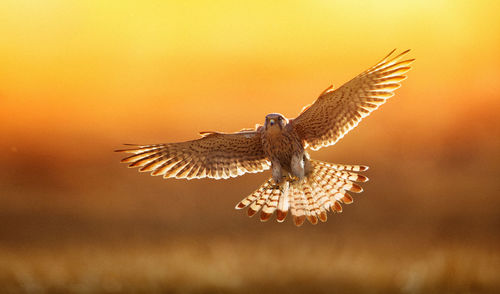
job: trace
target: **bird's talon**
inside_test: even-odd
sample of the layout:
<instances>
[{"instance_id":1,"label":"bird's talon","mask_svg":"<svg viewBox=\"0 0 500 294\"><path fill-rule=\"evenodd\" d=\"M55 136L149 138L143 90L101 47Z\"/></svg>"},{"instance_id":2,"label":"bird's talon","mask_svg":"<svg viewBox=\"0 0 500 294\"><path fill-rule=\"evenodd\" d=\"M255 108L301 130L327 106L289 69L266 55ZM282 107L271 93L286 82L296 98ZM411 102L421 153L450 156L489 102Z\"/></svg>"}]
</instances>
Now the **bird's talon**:
<instances>
[{"instance_id":1,"label":"bird's talon","mask_svg":"<svg viewBox=\"0 0 500 294\"><path fill-rule=\"evenodd\" d=\"M288 181L292 184L300 181L300 178L297 177L292 175L289 175Z\"/></svg>"}]
</instances>

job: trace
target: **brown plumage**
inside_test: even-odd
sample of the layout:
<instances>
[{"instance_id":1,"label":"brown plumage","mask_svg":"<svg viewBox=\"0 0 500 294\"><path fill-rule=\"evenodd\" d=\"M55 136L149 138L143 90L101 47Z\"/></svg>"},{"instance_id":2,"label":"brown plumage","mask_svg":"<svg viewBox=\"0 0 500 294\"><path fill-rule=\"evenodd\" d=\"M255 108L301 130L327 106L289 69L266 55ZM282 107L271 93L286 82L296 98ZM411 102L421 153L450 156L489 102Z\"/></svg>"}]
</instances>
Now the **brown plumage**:
<instances>
[{"instance_id":1,"label":"brown plumage","mask_svg":"<svg viewBox=\"0 0 500 294\"><path fill-rule=\"evenodd\" d=\"M318 150L322 147L333 145L367 116L394 95L394 90L400 87L400 82L405 79L405 75L414 59L401 60L408 50L393 57L394 49L390 54L377 64L335 90L331 87L327 88L312 105L305 107L298 117L290 121L280 114L270 114L266 116L265 124L253 130L246 129L236 133L201 132L202 138L186 142L146 145L128 145L132 148L116 151L133 154L121 160L131 167L139 167L140 172L149 172L153 175L181 179L205 178L224 179L250 173L262 172L272 167L272 175L261 187L238 203L236 209L248 208L248 215L252 216L260 212L260 219L267 222L276 211L277 222L283 222L290 210L295 225L300 226L306 219L313 224L327 221L327 211L342 212L341 203L348 204L353 202L353 197L346 192L361 193L362 189L356 182L366 182L368 178L356 173L368 170L367 166L333 164L310 159L306 149Z\"/></svg>"}]
</instances>

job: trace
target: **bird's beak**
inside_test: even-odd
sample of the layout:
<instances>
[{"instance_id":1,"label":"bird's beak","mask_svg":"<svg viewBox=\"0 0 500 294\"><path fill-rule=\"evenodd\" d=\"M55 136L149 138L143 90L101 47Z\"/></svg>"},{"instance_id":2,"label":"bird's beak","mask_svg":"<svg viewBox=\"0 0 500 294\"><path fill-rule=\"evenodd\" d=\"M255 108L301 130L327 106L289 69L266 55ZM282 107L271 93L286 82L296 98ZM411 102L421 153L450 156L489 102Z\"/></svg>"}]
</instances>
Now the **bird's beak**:
<instances>
[{"instance_id":1,"label":"bird's beak","mask_svg":"<svg viewBox=\"0 0 500 294\"><path fill-rule=\"evenodd\" d=\"M270 119L269 122L270 126L273 126L275 124L275 120L274 119Z\"/></svg>"}]
</instances>

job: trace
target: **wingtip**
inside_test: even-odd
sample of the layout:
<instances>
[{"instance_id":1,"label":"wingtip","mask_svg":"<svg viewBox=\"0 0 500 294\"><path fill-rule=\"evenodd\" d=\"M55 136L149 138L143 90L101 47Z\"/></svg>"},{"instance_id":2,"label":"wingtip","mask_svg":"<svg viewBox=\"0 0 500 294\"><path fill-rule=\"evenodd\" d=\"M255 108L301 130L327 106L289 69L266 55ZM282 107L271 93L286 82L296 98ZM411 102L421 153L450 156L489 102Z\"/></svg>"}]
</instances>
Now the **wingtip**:
<instances>
[{"instance_id":1,"label":"wingtip","mask_svg":"<svg viewBox=\"0 0 500 294\"><path fill-rule=\"evenodd\" d=\"M401 57L405 55L409 52L410 52L410 49L406 49L408 50L405 50L394 57L392 59L391 57L391 61L395 60L399 60Z\"/></svg>"},{"instance_id":2,"label":"wingtip","mask_svg":"<svg viewBox=\"0 0 500 294\"><path fill-rule=\"evenodd\" d=\"M113 152L126 152L132 150L130 149L115 149L117 150L113 150ZM136 145L128 143L124 143L121 145L128 146L136 146Z\"/></svg>"},{"instance_id":3,"label":"wingtip","mask_svg":"<svg viewBox=\"0 0 500 294\"><path fill-rule=\"evenodd\" d=\"M400 55L403 55L411 51L411 49L407 49L403 51Z\"/></svg>"},{"instance_id":4,"label":"wingtip","mask_svg":"<svg viewBox=\"0 0 500 294\"><path fill-rule=\"evenodd\" d=\"M384 60L391 56L397 49L398 48L393 48L395 49L391 50L389 54L387 54L387 56L382 60Z\"/></svg>"},{"instance_id":5,"label":"wingtip","mask_svg":"<svg viewBox=\"0 0 500 294\"><path fill-rule=\"evenodd\" d=\"M135 147L136 148L122 149L113 150L113 152L124 153L135 151L136 151L144 147L144 145L136 144L126 143L121 144L125 146Z\"/></svg>"},{"instance_id":6,"label":"wingtip","mask_svg":"<svg viewBox=\"0 0 500 294\"><path fill-rule=\"evenodd\" d=\"M384 63L393 61L398 59L409 52L410 52L411 49L407 49L400 53L395 56L392 55L396 52L397 48L395 48L388 54L378 63L379 65Z\"/></svg>"}]
</instances>

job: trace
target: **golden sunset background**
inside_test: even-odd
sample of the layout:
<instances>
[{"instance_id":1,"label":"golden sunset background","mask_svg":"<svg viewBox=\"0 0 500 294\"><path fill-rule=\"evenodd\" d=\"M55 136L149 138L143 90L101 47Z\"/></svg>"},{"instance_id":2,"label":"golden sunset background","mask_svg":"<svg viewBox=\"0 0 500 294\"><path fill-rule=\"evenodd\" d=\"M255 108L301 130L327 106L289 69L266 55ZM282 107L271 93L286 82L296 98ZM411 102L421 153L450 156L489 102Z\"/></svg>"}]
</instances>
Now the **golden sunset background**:
<instances>
[{"instance_id":1,"label":"golden sunset background","mask_svg":"<svg viewBox=\"0 0 500 294\"><path fill-rule=\"evenodd\" d=\"M0 293L116 293L120 292L201 293L256 293L284 291L291 293L498 293L500 289L500 126L498 115L500 108L500 2L492 1L33 1L0 1ZM273 220L265 223L233 209L235 204L259 186L269 174L248 175L230 180L161 180L119 164L122 155L111 152L125 143L159 143L196 139L198 131L237 131L263 122L266 113L279 112L292 119L332 83L336 88L378 61L394 48L407 49L416 61L396 96L369 117L335 146L311 153L313 158L338 163L370 165L363 193L339 215L330 215L327 223L296 228L289 220L279 225Z\"/></svg>"}]
</instances>

